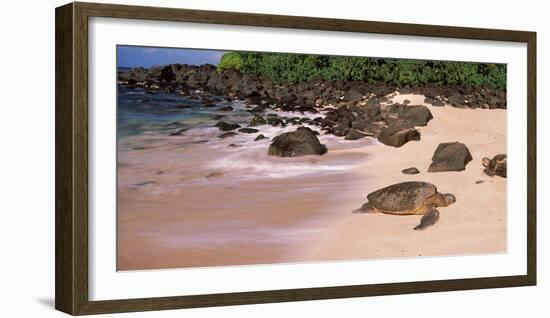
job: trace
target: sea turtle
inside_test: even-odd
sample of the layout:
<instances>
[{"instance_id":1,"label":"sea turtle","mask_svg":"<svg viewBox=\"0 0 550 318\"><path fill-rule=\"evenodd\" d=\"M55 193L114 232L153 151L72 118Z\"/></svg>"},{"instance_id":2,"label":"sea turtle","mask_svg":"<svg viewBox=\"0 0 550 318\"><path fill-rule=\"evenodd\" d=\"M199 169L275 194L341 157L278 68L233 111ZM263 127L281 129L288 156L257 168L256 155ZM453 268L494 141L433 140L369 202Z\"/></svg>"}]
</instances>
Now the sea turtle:
<instances>
[{"instance_id":1,"label":"sea turtle","mask_svg":"<svg viewBox=\"0 0 550 318\"><path fill-rule=\"evenodd\" d=\"M482 163L485 168L484 172L490 176L498 175L499 176L505 178L507 177L507 154L499 154L490 159L486 157L482 159Z\"/></svg>"},{"instance_id":2,"label":"sea turtle","mask_svg":"<svg viewBox=\"0 0 550 318\"><path fill-rule=\"evenodd\" d=\"M363 204L359 209L353 211L353 213L375 213L379 212L388 214L399 215L423 215L419 225L414 228L414 230L420 230L436 223L439 218L439 211L435 208L440 207L445 207L455 202L457 198L452 194L442 194L438 192L436 186L430 183L424 182L402 182L377 190L367 195L368 202Z\"/></svg>"}]
</instances>

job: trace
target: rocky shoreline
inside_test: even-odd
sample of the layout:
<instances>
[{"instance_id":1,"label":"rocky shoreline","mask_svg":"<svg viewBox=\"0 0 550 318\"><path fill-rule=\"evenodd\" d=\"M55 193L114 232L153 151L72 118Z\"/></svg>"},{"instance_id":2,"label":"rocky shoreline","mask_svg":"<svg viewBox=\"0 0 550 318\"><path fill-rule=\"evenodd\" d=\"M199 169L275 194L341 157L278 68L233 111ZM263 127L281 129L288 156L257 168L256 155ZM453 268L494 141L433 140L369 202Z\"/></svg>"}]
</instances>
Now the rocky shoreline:
<instances>
[{"instance_id":1,"label":"rocky shoreline","mask_svg":"<svg viewBox=\"0 0 550 318\"><path fill-rule=\"evenodd\" d=\"M219 71L210 65L196 66L170 65L148 69L136 69L119 73L119 101L129 101L125 107L143 107L153 123L121 140L119 151L119 270L258 264L494 253L506 251L506 139L506 92L480 87L396 87L381 83L318 81L295 83L275 83L267 79L230 70ZM396 208L401 216L388 219L381 213L358 215L349 212L367 203L368 195L386 188L388 194L373 203L378 212ZM431 196L437 193L454 195L456 202L443 204ZM176 115L154 117L166 113Z\"/></svg>"},{"instance_id":2,"label":"rocky shoreline","mask_svg":"<svg viewBox=\"0 0 550 318\"><path fill-rule=\"evenodd\" d=\"M231 137L240 133L249 134L257 133L255 126L267 124L276 127L309 125L317 127L326 134L332 134L348 140L355 140L369 136L376 138L383 144L399 148L410 141L421 140L421 135L417 127L426 126L433 116L428 107L424 105L410 105L410 101L406 100L401 103L393 103L392 97L396 93L425 95L424 103L439 107L448 106L459 108L506 109L506 92L494 90L487 87L461 86L444 87L433 85L422 87L396 87L380 83L371 83L355 81L333 81L321 80L293 83L276 83L264 77L242 73L233 69L217 70L215 66L207 64L199 66L180 64L172 64L160 67L136 68L118 73L118 83L128 88L143 88L148 95L163 92L178 94L186 98L200 101L204 107L217 107L216 102L225 101L242 101L253 117L247 127L224 122L222 115L216 125L222 133L221 138ZM279 135L277 145L270 147L269 154L280 156L297 156L311 154L321 155L325 152L315 136L317 131L296 130L284 136ZM293 112L315 115L306 117L286 117L277 115L276 111ZM230 106L223 106L217 110L230 112L234 109ZM170 134L176 137L184 132L185 128ZM304 142L309 146L302 152ZM258 135L256 139L262 139L263 135ZM267 115L265 111L275 111Z\"/></svg>"},{"instance_id":3,"label":"rocky shoreline","mask_svg":"<svg viewBox=\"0 0 550 318\"><path fill-rule=\"evenodd\" d=\"M174 102L164 108L158 103L145 102L146 115L168 112L173 115L121 139L119 145L119 270L284 263L494 253L506 252L507 196L507 180L497 174L493 178L483 171L481 160L507 150L506 110L467 110L450 107L434 107L423 103L424 95L401 94L391 98L394 102L428 106L434 118L425 127L417 127L422 136L420 141L410 142L399 148L389 147L369 137L353 141L320 132L318 140L329 148L326 154L291 158L266 155L274 137L286 132L295 131L298 126L274 127L261 123L252 128L260 130L252 134L241 133L225 139L216 138L221 132L212 117L224 113L215 109L230 104L234 109L223 118L229 124L237 123L246 129L252 117L243 104L219 102L215 108L202 108L201 104L191 100L194 110L177 111L179 95L174 95ZM439 210L441 214L437 224L424 231L413 230L421 221L421 215L393 216L379 213L363 215L349 213L367 201L367 195L381 188L408 181L430 182L442 193L452 193L457 199L455 203ZM464 171L427 173L438 145L458 140L466 145L473 160L462 150ZM164 129L162 125L179 119L189 128L178 137L167 136L172 129ZM161 102L170 94L144 95L143 89L121 92L131 94L132 100L157 99ZM498 157L487 161L486 168L499 173L502 160ZM444 152L455 149L460 152L461 145L448 145L436 156L438 166ZM258 141L253 140L260 133L269 138ZM410 167L413 176L400 171ZM261 116L267 119L273 111L269 110ZM276 112L281 116L295 116L291 113ZM303 114L313 119L317 114ZM182 129L175 125L173 130Z\"/></svg>"}]
</instances>

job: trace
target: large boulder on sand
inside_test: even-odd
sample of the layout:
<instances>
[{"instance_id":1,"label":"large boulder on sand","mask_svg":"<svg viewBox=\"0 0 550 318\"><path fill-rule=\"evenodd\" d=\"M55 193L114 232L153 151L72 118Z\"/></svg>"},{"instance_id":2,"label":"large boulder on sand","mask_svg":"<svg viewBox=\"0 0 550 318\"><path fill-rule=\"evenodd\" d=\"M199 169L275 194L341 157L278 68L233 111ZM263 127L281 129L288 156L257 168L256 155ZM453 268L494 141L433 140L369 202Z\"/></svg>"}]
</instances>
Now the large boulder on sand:
<instances>
[{"instance_id":1,"label":"large boulder on sand","mask_svg":"<svg viewBox=\"0 0 550 318\"><path fill-rule=\"evenodd\" d=\"M427 106L419 105L414 105L412 106L399 104L396 104L385 107L382 113L382 118L389 124L393 123L392 122L400 119L409 121L412 125L417 126L426 126L433 116Z\"/></svg>"},{"instance_id":2,"label":"large boulder on sand","mask_svg":"<svg viewBox=\"0 0 550 318\"><path fill-rule=\"evenodd\" d=\"M383 144L395 147L400 147L410 141L415 140L420 140L420 133L418 130L414 129L413 125L406 121L400 121L391 126L382 128L378 136L378 141L382 142Z\"/></svg>"},{"instance_id":3,"label":"large boulder on sand","mask_svg":"<svg viewBox=\"0 0 550 318\"><path fill-rule=\"evenodd\" d=\"M284 133L273 138L273 140L268 151L268 155L286 157L295 157L307 155L324 155L327 151L327 147L323 144L320 143L314 131L306 127L299 127L296 131Z\"/></svg>"},{"instance_id":4,"label":"large boulder on sand","mask_svg":"<svg viewBox=\"0 0 550 318\"><path fill-rule=\"evenodd\" d=\"M439 144L433 155L431 164L427 172L459 171L465 170L467 163L471 161L472 157L470 153L468 148L463 143L457 142L453 142L449 143L443 143Z\"/></svg>"}]
</instances>

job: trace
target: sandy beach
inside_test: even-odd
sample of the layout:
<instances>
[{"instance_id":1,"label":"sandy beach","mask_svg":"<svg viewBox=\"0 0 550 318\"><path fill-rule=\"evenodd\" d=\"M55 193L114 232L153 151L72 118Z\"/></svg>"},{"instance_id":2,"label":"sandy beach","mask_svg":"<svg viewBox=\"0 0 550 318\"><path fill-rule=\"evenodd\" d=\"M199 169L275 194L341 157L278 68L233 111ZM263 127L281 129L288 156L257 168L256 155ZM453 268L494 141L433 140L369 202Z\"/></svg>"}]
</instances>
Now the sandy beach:
<instances>
[{"instance_id":1,"label":"sandy beach","mask_svg":"<svg viewBox=\"0 0 550 318\"><path fill-rule=\"evenodd\" d=\"M450 107L434 107L426 104L435 118L427 125L419 129L422 135L422 140L408 143L400 148L393 148L378 144L366 149L370 157L360 169L365 175L364 195L390 184L407 181L423 181L433 183L441 193L453 193L457 199L456 204L440 209L441 217L437 224L423 231L410 231L419 222L420 216L397 216L381 214L344 214L329 227L315 249L304 251L308 259L339 259L411 257L419 256L457 255L506 252L506 179L487 176L482 170L481 161L483 157L490 157L498 153L506 153L506 110L461 109ZM433 153L439 143L459 141L467 145L473 158L465 171L426 173ZM403 95L395 97L393 102L401 102L406 99L411 100L411 104L423 104L423 96ZM415 175L406 175L399 172L407 167L417 167L422 173ZM475 181L484 181L478 185Z\"/></svg>"},{"instance_id":2,"label":"sandy beach","mask_svg":"<svg viewBox=\"0 0 550 318\"><path fill-rule=\"evenodd\" d=\"M253 141L254 135L228 139L214 138L220 132L213 128L202 130L189 130L183 139L156 135L127 137L119 142L118 197L118 270L148 269L305 262L399 257L456 255L506 252L506 179L486 176L480 159L506 152L506 109L463 109L451 107L435 107L425 103L423 95L399 95L391 97L392 102L411 101L410 105L427 105L434 117L426 127L418 127L422 140L410 142L399 148L382 145L372 137L349 142L329 134L318 137L330 150L325 155L294 158L268 157L266 153L270 140ZM352 210L362 205L370 192L401 181L425 181L435 184L440 192L455 194L457 202L451 206L439 209L441 216L438 223L421 232L411 230L420 221L420 216L397 216L381 214L351 214ZM465 171L426 173L438 143L455 141L465 143L473 157ZM415 166L422 173L415 175L403 175L400 170ZM267 128L262 133L270 138L277 133Z\"/></svg>"}]
</instances>

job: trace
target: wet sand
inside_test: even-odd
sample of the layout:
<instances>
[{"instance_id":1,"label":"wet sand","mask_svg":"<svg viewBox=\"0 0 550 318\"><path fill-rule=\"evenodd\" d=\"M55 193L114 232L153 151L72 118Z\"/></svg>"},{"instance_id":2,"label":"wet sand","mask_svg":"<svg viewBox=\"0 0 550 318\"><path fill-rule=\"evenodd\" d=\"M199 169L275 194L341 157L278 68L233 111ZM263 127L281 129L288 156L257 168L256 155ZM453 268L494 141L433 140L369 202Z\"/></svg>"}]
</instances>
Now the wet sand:
<instances>
[{"instance_id":1,"label":"wet sand","mask_svg":"<svg viewBox=\"0 0 550 318\"><path fill-rule=\"evenodd\" d=\"M372 137L350 142L331 136L321 136L320 140L328 146L329 152L323 156L309 156L298 158L278 158L266 156L269 140L253 142L255 134L220 140L218 129L190 130L184 136L170 137L156 135L124 138L119 144L118 195L118 270L153 269L254 264L324 261L427 255L451 255L504 252L506 248L506 179L488 177L482 171L480 158L506 152L506 110L461 109L429 106L434 118L427 126L419 128L423 139L397 148L380 145ZM440 208L440 222L424 231L411 231L421 217L374 214L353 214L349 212L361 205L369 192L396 182L413 180L432 182L443 192L452 192L457 198L457 203L446 208ZM468 146L473 157L465 172L426 173L433 153L439 142L461 141ZM422 104L423 96L402 95L393 98L394 103L408 98L413 104ZM417 175L403 175L401 169L416 166L422 173ZM271 138L281 130L269 129L260 131Z\"/></svg>"}]
</instances>

